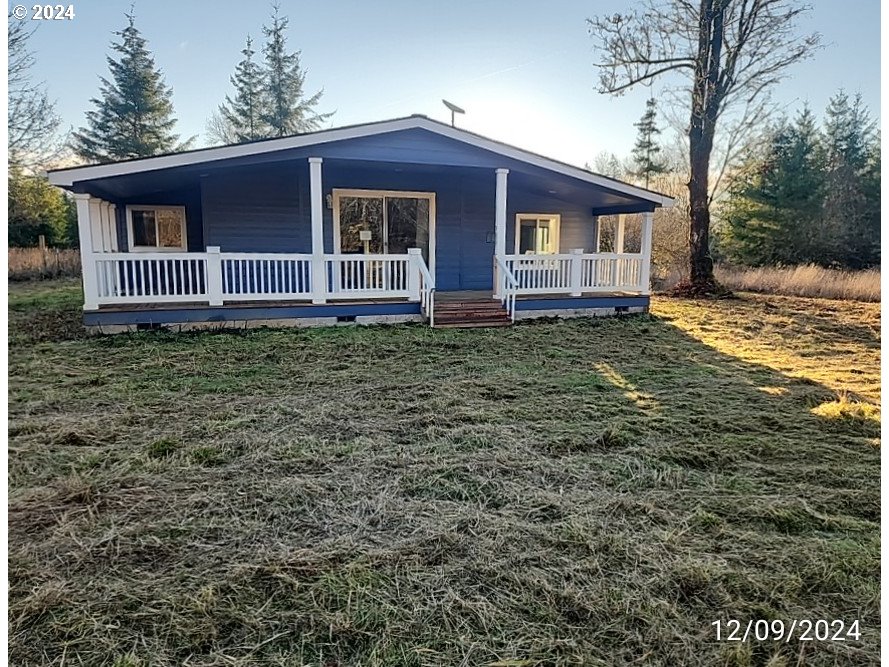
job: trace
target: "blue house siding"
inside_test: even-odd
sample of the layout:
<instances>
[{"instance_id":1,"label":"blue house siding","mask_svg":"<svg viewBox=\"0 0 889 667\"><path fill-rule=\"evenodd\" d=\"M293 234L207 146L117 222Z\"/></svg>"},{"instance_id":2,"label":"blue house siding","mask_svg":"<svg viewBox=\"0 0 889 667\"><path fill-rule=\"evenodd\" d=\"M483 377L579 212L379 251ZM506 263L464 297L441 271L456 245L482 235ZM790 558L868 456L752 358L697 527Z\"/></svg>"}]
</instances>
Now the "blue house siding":
<instances>
[{"instance_id":1,"label":"blue house siding","mask_svg":"<svg viewBox=\"0 0 889 667\"><path fill-rule=\"evenodd\" d=\"M201 196L205 240L207 246L218 246L225 252L290 252L299 253L311 251L311 227L301 205L301 184L308 180L307 167L302 171L296 163L258 169L244 169L208 175L201 181Z\"/></svg>"}]
</instances>

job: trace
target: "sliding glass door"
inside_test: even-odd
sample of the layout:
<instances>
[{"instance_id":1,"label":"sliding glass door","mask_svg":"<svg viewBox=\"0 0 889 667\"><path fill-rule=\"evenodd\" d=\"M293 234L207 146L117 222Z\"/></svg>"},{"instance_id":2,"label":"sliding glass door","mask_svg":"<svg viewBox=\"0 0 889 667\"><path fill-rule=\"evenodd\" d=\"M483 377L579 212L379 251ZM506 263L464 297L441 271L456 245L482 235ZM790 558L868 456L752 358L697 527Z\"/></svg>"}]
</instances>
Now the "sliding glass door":
<instances>
[{"instance_id":1,"label":"sliding glass door","mask_svg":"<svg viewBox=\"0 0 889 667\"><path fill-rule=\"evenodd\" d=\"M333 190L334 221L334 240L336 253L365 255L407 254L409 248L419 248L428 267L434 272L434 193L361 190ZM391 284L398 281L398 277L383 275L394 269L391 263L378 260L361 261L359 271L341 275L336 278L345 290L358 281L361 286L381 284Z\"/></svg>"},{"instance_id":2,"label":"sliding glass door","mask_svg":"<svg viewBox=\"0 0 889 667\"><path fill-rule=\"evenodd\" d=\"M334 190L334 218L337 252L345 254L405 254L409 248L420 248L427 265L431 262L433 218L434 214L434 194L408 192L363 190L359 191Z\"/></svg>"}]
</instances>

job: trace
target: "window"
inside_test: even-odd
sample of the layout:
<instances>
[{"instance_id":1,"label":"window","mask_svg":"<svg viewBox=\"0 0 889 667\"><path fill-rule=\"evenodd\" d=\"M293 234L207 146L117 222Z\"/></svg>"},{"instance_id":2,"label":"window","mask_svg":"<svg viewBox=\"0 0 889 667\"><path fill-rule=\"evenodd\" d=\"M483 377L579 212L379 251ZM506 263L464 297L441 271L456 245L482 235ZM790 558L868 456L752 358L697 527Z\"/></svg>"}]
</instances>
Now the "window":
<instances>
[{"instance_id":1,"label":"window","mask_svg":"<svg viewBox=\"0 0 889 667\"><path fill-rule=\"evenodd\" d=\"M129 251L163 251L186 250L186 219L184 207L168 206L140 206L127 206L129 241Z\"/></svg>"},{"instance_id":2,"label":"window","mask_svg":"<svg viewBox=\"0 0 889 667\"><path fill-rule=\"evenodd\" d=\"M515 240L516 254L555 254L559 252L559 238L560 216L556 214L518 214L516 218L516 229Z\"/></svg>"}]
</instances>

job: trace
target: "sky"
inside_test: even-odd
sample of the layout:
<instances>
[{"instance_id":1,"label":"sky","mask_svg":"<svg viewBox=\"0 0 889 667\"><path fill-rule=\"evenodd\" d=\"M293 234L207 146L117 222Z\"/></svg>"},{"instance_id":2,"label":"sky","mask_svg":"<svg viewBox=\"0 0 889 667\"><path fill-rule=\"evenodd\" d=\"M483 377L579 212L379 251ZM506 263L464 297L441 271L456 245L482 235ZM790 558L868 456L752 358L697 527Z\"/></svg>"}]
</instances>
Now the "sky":
<instances>
[{"instance_id":1,"label":"sky","mask_svg":"<svg viewBox=\"0 0 889 667\"><path fill-rule=\"evenodd\" d=\"M440 0L332 0L309 2L279 0L283 14L290 16L288 47L301 50L309 93L324 88L319 110L336 112L327 125L332 127L421 113L448 122L450 115L440 101L446 98L467 110L457 126L573 164L591 163L604 150L626 157L633 146L637 122L648 95L662 96L662 84L615 98L598 93L594 51L585 20L590 16L626 11L636 4L630 0L507 0L468 2ZM135 0L137 22L171 90L181 136L197 135L197 146L205 145L206 119L231 91L229 79L248 33L261 43L261 26L268 21L271 6L261 1ZM813 0L813 9L800 24L800 31L822 33L824 45L811 59L793 67L788 78L773 92L776 101L791 114L806 101L820 115L830 96L840 88L861 93L873 116L879 119L880 55L880 0ZM74 20L42 21L30 43L37 59L34 76L46 83L66 126L80 127L99 87L99 76L108 76L106 60L113 31L122 29L131 0L74 0Z\"/></svg>"}]
</instances>

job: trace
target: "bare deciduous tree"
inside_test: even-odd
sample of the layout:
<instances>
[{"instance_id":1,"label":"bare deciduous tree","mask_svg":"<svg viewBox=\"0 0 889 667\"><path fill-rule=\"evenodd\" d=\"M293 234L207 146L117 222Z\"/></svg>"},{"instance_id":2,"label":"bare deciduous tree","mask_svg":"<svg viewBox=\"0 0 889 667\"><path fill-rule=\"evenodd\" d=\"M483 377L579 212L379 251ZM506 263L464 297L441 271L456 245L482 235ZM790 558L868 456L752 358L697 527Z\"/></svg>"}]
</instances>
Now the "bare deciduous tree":
<instances>
[{"instance_id":1,"label":"bare deciduous tree","mask_svg":"<svg viewBox=\"0 0 889 667\"><path fill-rule=\"evenodd\" d=\"M9 15L8 23L8 164L33 169L42 168L58 156L64 143L58 132L62 120L56 111L54 102L49 99L45 85L32 81L31 70L35 62L35 57L28 47L28 40L35 30L24 21L15 20Z\"/></svg>"},{"instance_id":2,"label":"bare deciduous tree","mask_svg":"<svg viewBox=\"0 0 889 667\"><path fill-rule=\"evenodd\" d=\"M782 79L788 66L810 56L821 42L818 33L798 37L795 31L797 20L810 7L790 0L646 0L642 10L589 19L590 31L600 55L600 92L618 95L638 85L650 85L654 80L675 75L686 83L679 85L687 94L690 115L687 129L689 160L689 281L685 287L689 292L708 293L717 291L709 245L710 217L710 169L717 121L732 107L745 109L748 117L761 107L771 88Z\"/></svg>"}]
</instances>

